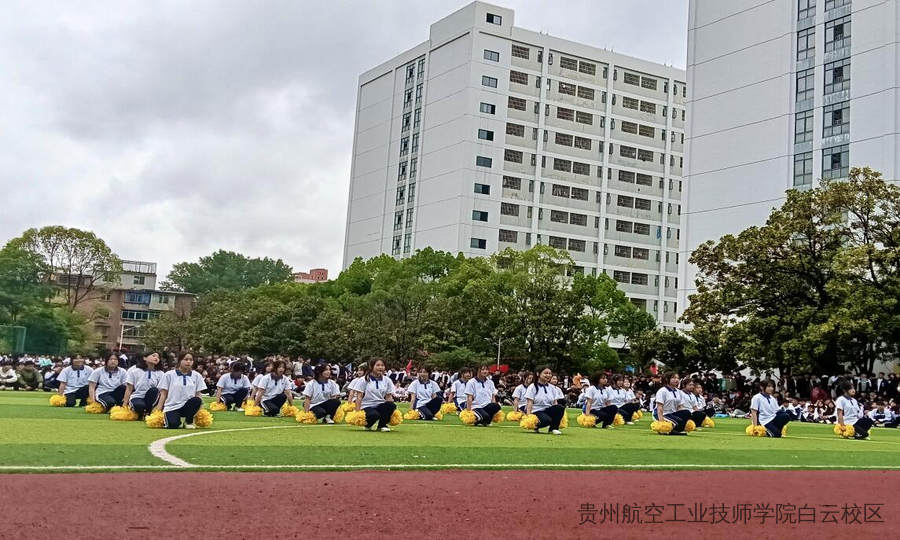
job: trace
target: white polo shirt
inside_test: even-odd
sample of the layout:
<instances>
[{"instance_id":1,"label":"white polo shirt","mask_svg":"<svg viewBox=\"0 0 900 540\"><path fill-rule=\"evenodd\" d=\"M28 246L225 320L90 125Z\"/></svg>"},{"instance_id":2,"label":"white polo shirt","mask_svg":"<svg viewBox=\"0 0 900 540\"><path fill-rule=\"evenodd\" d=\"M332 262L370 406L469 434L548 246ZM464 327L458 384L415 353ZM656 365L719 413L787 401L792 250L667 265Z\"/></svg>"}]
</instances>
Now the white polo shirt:
<instances>
[{"instance_id":1,"label":"white polo shirt","mask_svg":"<svg viewBox=\"0 0 900 540\"><path fill-rule=\"evenodd\" d=\"M357 377L352 380L348 386L348 389L358 392L365 393L366 377Z\"/></svg>"},{"instance_id":2,"label":"white polo shirt","mask_svg":"<svg viewBox=\"0 0 900 540\"><path fill-rule=\"evenodd\" d=\"M105 368L99 368L93 371L89 377L89 381L97 384L95 391L97 396L113 391L120 386L124 385L127 371L118 366L114 372L110 372Z\"/></svg>"},{"instance_id":3,"label":"white polo shirt","mask_svg":"<svg viewBox=\"0 0 900 540\"><path fill-rule=\"evenodd\" d=\"M607 387L599 388L595 385L591 385L585 392L585 398L591 400L591 410L598 410L606 406L606 401L608 398Z\"/></svg>"},{"instance_id":4,"label":"white polo shirt","mask_svg":"<svg viewBox=\"0 0 900 540\"><path fill-rule=\"evenodd\" d=\"M466 384L468 383L462 381L461 379L457 379L453 384L454 399L458 404L465 405L466 401Z\"/></svg>"},{"instance_id":5,"label":"white polo shirt","mask_svg":"<svg viewBox=\"0 0 900 540\"><path fill-rule=\"evenodd\" d=\"M158 384L159 390L167 390L167 397L164 406L164 412L180 409L190 398L195 397L197 393L204 391L207 387L201 374L195 371L191 371L190 375L185 375L178 369L166 372L161 378Z\"/></svg>"},{"instance_id":6,"label":"white polo shirt","mask_svg":"<svg viewBox=\"0 0 900 540\"><path fill-rule=\"evenodd\" d=\"M634 401L635 399L635 394L633 390L629 388L629 389L625 390L626 401L630 403Z\"/></svg>"},{"instance_id":7,"label":"white polo shirt","mask_svg":"<svg viewBox=\"0 0 900 540\"><path fill-rule=\"evenodd\" d=\"M845 425L853 425L858 421L862 414L862 409L858 401L854 398L841 395L835 402L835 408L843 411Z\"/></svg>"},{"instance_id":8,"label":"white polo shirt","mask_svg":"<svg viewBox=\"0 0 900 540\"><path fill-rule=\"evenodd\" d=\"M761 425L765 425L773 420L780 407L776 398L763 393L758 393L752 397L750 406L751 410L756 410L758 414L758 423Z\"/></svg>"},{"instance_id":9,"label":"white polo shirt","mask_svg":"<svg viewBox=\"0 0 900 540\"><path fill-rule=\"evenodd\" d=\"M684 400L682 393L679 389L665 386L658 390L654 399L654 403L663 404L663 415L667 415L682 409ZM654 411L656 407L654 404Z\"/></svg>"},{"instance_id":10,"label":"white polo shirt","mask_svg":"<svg viewBox=\"0 0 900 540\"><path fill-rule=\"evenodd\" d=\"M532 383L528 388L525 395L526 400L533 400L532 407L532 413L539 412L557 404L558 400L563 398L562 390L551 384Z\"/></svg>"},{"instance_id":11,"label":"white polo shirt","mask_svg":"<svg viewBox=\"0 0 900 540\"><path fill-rule=\"evenodd\" d=\"M623 406L627 401L627 395L625 390L621 388L614 388L610 387L607 392L607 396L610 398L611 404L619 408Z\"/></svg>"},{"instance_id":12,"label":"white polo shirt","mask_svg":"<svg viewBox=\"0 0 900 540\"><path fill-rule=\"evenodd\" d=\"M257 374L254 378L252 382L252 387L256 388L260 387L260 384L264 376L267 376L264 374Z\"/></svg>"},{"instance_id":13,"label":"white polo shirt","mask_svg":"<svg viewBox=\"0 0 900 540\"><path fill-rule=\"evenodd\" d=\"M695 395L698 406L700 410L703 410L707 408L707 406L705 398L701 395Z\"/></svg>"},{"instance_id":14,"label":"white polo shirt","mask_svg":"<svg viewBox=\"0 0 900 540\"><path fill-rule=\"evenodd\" d=\"M144 398L149 388L156 388L162 376L162 372L155 370L143 370L135 366L133 366L127 370L125 382L132 385L133 390L130 398Z\"/></svg>"},{"instance_id":15,"label":"white polo shirt","mask_svg":"<svg viewBox=\"0 0 900 540\"><path fill-rule=\"evenodd\" d=\"M267 401L279 394L283 394L286 388L290 388L289 379L283 375L276 380L271 373L262 377L258 384L258 388L262 388L263 392L262 401Z\"/></svg>"},{"instance_id":16,"label":"white polo shirt","mask_svg":"<svg viewBox=\"0 0 900 540\"><path fill-rule=\"evenodd\" d=\"M251 385L249 379L246 375L241 374L241 376L236 380L232 377L231 372L221 375L217 382L217 387L222 389L222 395L233 394L239 390L244 388L249 389Z\"/></svg>"},{"instance_id":17,"label":"white polo shirt","mask_svg":"<svg viewBox=\"0 0 900 540\"><path fill-rule=\"evenodd\" d=\"M427 382L423 383L416 379L407 388L409 394L416 396L416 406L420 407L433 399L435 394L440 395L440 389L436 382L429 379Z\"/></svg>"},{"instance_id":18,"label":"white polo shirt","mask_svg":"<svg viewBox=\"0 0 900 540\"><path fill-rule=\"evenodd\" d=\"M390 378L385 375L381 379L377 379L371 376L366 377L364 381L365 385L363 389L364 395L362 401L362 409L378 406L386 401L386 395L392 395L395 391L395 387Z\"/></svg>"},{"instance_id":19,"label":"white polo shirt","mask_svg":"<svg viewBox=\"0 0 900 540\"><path fill-rule=\"evenodd\" d=\"M493 401L493 397L497 392L494 384L491 378L487 378L483 381L478 380L477 378L473 377L465 385L465 396L473 395L472 410L482 408Z\"/></svg>"},{"instance_id":20,"label":"white polo shirt","mask_svg":"<svg viewBox=\"0 0 900 540\"><path fill-rule=\"evenodd\" d=\"M699 406L696 396L692 393L682 392L682 407L690 411L694 411L698 410Z\"/></svg>"},{"instance_id":21,"label":"white polo shirt","mask_svg":"<svg viewBox=\"0 0 900 540\"><path fill-rule=\"evenodd\" d=\"M93 371L93 369L85 365L79 370L74 369L70 366L65 367L60 373L57 379L58 381L66 383L65 395L66 394L74 393L89 383L89 378Z\"/></svg>"},{"instance_id":22,"label":"white polo shirt","mask_svg":"<svg viewBox=\"0 0 900 540\"><path fill-rule=\"evenodd\" d=\"M518 406L521 407L525 406L526 400L525 396L527 389L524 384L519 384L514 390L512 396L514 399L518 399Z\"/></svg>"},{"instance_id":23,"label":"white polo shirt","mask_svg":"<svg viewBox=\"0 0 900 540\"><path fill-rule=\"evenodd\" d=\"M340 396L340 389L335 381L330 379L323 383L316 381L309 381L305 386L302 394L308 398L310 403L310 407L314 407L326 401Z\"/></svg>"}]
</instances>

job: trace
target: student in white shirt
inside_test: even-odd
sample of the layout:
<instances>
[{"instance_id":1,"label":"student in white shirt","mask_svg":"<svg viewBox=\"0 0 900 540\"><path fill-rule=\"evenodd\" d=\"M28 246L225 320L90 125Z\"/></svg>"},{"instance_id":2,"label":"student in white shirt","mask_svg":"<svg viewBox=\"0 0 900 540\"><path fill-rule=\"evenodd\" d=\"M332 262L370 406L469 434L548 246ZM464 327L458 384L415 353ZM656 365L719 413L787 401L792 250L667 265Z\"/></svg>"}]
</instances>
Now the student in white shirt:
<instances>
[{"instance_id":1,"label":"student in white shirt","mask_svg":"<svg viewBox=\"0 0 900 540\"><path fill-rule=\"evenodd\" d=\"M608 391L608 395L612 405L616 406L618 412L626 423L633 424L632 417L639 407L634 401L634 393L625 387L626 379L621 375L614 375L612 378L612 384Z\"/></svg>"},{"instance_id":2,"label":"student in white shirt","mask_svg":"<svg viewBox=\"0 0 900 540\"><path fill-rule=\"evenodd\" d=\"M850 381L845 381L840 384L838 389L841 394L837 399L835 403L837 418L837 424L842 428L846 425L852 425L854 428L854 439L863 440L869 438L869 431L875 422L872 419L864 415L862 406L855 398L856 391L853 385Z\"/></svg>"},{"instance_id":3,"label":"student in white shirt","mask_svg":"<svg viewBox=\"0 0 900 540\"><path fill-rule=\"evenodd\" d=\"M251 384L249 378L244 374L245 366L242 362L234 362L231 366L231 371L220 376L216 385L217 388L215 398L226 406L226 410L236 409L239 412L243 410L241 406L251 390Z\"/></svg>"},{"instance_id":4,"label":"student in white shirt","mask_svg":"<svg viewBox=\"0 0 900 540\"><path fill-rule=\"evenodd\" d=\"M665 385L658 390L653 400L653 404L654 408L653 415L657 420L667 420L673 424L673 429L668 433L671 435L676 434L685 434L684 431L686 423L691 417L691 412L684 407L684 397L682 392L678 388L680 382L680 378L678 374L673 372L665 373L662 379Z\"/></svg>"},{"instance_id":5,"label":"student in white shirt","mask_svg":"<svg viewBox=\"0 0 900 540\"><path fill-rule=\"evenodd\" d=\"M466 410L466 394L465 392L468 381L472 378L472 370L469 368L462 368L459 372L459 378L453 382L451 392L447 399L455 404L458 411Z\"/></svg>"},{"instance_id":6,"label":"student in white shirt","mask_svg":"<svg viewBox=\"0 0 900 540\"><path fill-rule=\"evenodd\" d=\"M348 403L355 403L358 401L359 393L359 389L365 387L365 380L368 373L368 363L364 363L358 365L354 373L354 377L346 386Z\"/></svg>"},{"instance_id":7,"label":"student in white shirt","mask_svg":"<svg viewBox=\"0 0 900 540\"><path fill-rule=\"evenodd\" d=\"M481 425L486 426L490 425L495 414L501 410L500 405L496 403L496 398L497 390L490 376L490 370L489 366L481 366L478 372L478 376L468 380L465 387L466 404L465 408L475 413L477 419L474 425Z\"/></svg>"},{"instance_id":8,"label":"student in white shirt","mask_svg":"<svg viewBox=\"0 0 900 540\"><path fill-rule=\"evenodd\" d=\"M275 360L271 365L271 371L260 380L254 398L256 403L262 407L264 416L273 417L279 415L282 406L287 402L293 406L293 396L290 381L284 374L286 368L283 360Z\"/></svg>"},{"instance_id":9,"label":"student in white shirt","mask_svg":"<svg viewBox=\"0 0 900 540\"><path fill-rule=\"evenodd\" d=\"M538 424L534 432L538 432L542 427L548 427L548 433L555 435L561 435L559 427L565 412L565 407L559 404L559 400L563 398L562 390L551 384L553 374L549 367L544 366L537 369L537 381L531 384L526 391L526 414L535 414L538 418Z\"/></svg>"},{"instance_id":10,"label":"student in white shirt","mask_svg":"<svg viewBox=\"0 0 900 540\"><path fill-rule=\"evenodd\" d=\"M107 358L102 369L93 370L89 378L89 400L97 402L107 410L114 406L121 406L124 400L126 371L118 366L119 358L116 354L110 354Z\"/></svg>"},{"instance_id":11,"label":"student in white shirt","mask_svg":"<svg viewBox=\"0 0 900 540\"><path fill-rule=\"evenodd\" d=\"M159 395L158 384L163 374L157 368L161 358L157 353L152 353L136 359L136 364L126 371L126 388L123 403L137 414L140 420L154 408Z\"/></svg>"},{"instance_id":12,"label":"student in white shirt","mask_svg":"<svg viewBox=\"0 0 900 540\"><path fill-rule=\"evenodd\" d=\"M691 413L691 419L695 424L697 430L701 429L702 423L702 418L705 418L705 414L700 410L700 403L695 392L696 384L692 379L684 379L682 392L683 406L685 408Z\"/></svg>"},{"instance_id":13,"label":"student in white shirt","mask_svg":"<svg viewBox=\"0 0 900 540\"><path fill-rule=\"evenodd\" d=\"M584 410L586 414L590 414L597 418L597 424L604 428L608 428L613 422L618 409L612 402L607 385L608 378L605 373L601 372L594 375L594 383L586 392L586 398Z\"/></svg>"},{"instance_id":14,"label":"student in white shirt","mask_svg":"<svg viewBox=\"0 0 900 540\"><path fill-rule=\"evenodd\" d=\"M633 425L633 417L634 413L641 409L641 405L640 401L636 396L632 388L631 378L624 378L623 385L624 391L625 389L627 403L632 404L628 407L631 412L630 417L626 418L623 413L626 424Z\"/></svg>"},{"instance_id":15,"label":"student in white shirt","mask_svg":"<svg viewBox=\"0 0 900 540\"><path fill-rule=\"evenodd\" d=\"M369 362L369 374L364 378L356 379L350 387L355 391L356 410L364 411L366 415L366 429L376 429L386 433L391 431L388 425L392 415L396 408L393 394L395 390L394 384L385 374L386 369L384 361L380 359L376 359Z\"/></svg>"},{"instance_id":16,"label":"student in white shirt","mask_svg":"<svg viewBox=\"0 0 900 540\"><path fill-rule=\"evenodd\" d=\"M59 383L58 393L66 398L66 407L75 407L76 401L80 402L78 406L83 407L87 404L89 393L89 378L94 369L85 365L85 360L79 354L71 361L71 365L64 368L61 372L57 379Z\"/></svg>"},{"instance_id":17,"label":"student in white shirt","mask_svg":"<svg viewBox=\"0 0 900 540\"><path fill-rule=\"evenodd\" d=\"M765 380L760 383L760 392L753 396L751 400L750 411L751 422L753 426L761 425L765 427L768 437L779 438L782 436L782 430L791 421L791 414L781 408L775 396L774 398L775 386L773 381L769 380Z\"/></svg>"},{"instance_id":18,"label":"student in white shirt","mask_svg":"<svg viewBox=\"0 0 900 540\"><path fill-rule=\"evenodd\" d=\"M416 380L411 383L407 389L410 396L410 408L418 411L422 420L434 420L434 416L439 412L443 402L440 388L436 382L430 378L430 370L424 366L419 368Z\"/></svg>"},{"instance_id":19,"label":"student in white shirt","mask_svg":"<svg viewBox=\"0 0 900 540\"><path fill-rule=\"evenodd\" d=\"M272 372L272 362L270 361L265 364L263 373L257 373L254 378L251 384L251 388L250 393L251 398L256 395L260 385L260 383L264 377Z\"/></svg>"},{"instance_id":20,"label":"student in white shirt","mask_svg":"<svg viewBox=\"0 0 900 540\"><path fill-rule=\"evenodd\" d=\"M192 354L183 352L178 357L176 368L165 373L158 382L159 396L156 408L164 413L166 429L180 429L183 419L185 429L195 429L194 418L202 406L201 392L205 391L207 387L201 374L193 370L194 361Z\"/></svg>"},{"instance_id":21,"label":"student in white shirt","mask_svg":"<svg viewBox=\"0 0 900 540\"><path fill-rule=\"evenodd\" d=\"M884 402L879 402L867 415L875 424L877 426L881 427L894 428L898 427L898 419L891 409L887 408Z\"/></svg>"},{"instance_id":22,"label":"student in white shirt","mask_svg":"<svg viewBox=\"0 0 900 540\"><path fill-rule=\"evenodd\" d=\"M517 386L514 390L512 395L513 397L513 410L518 411L525 412L526 404L525 394L528 388L534 381L534 374L530 372L525 372L523 376L523 383Z\"/></svg>"},{"instance_id":23,"label":"student in white shirt","mask_svg":"<svg viewBox=\"0 0 900 540\"><path fill-rule=\"evenodd\" d=\"M304 410L315 414L317 420L322 420L328 424L334 424L333 418L340 404L340 389L336 382L331 379L332 373L329 364L320 364L314 368L314 381L307 382L302 393L306 398L304 404Z\"/></svg>"}]
</instances>

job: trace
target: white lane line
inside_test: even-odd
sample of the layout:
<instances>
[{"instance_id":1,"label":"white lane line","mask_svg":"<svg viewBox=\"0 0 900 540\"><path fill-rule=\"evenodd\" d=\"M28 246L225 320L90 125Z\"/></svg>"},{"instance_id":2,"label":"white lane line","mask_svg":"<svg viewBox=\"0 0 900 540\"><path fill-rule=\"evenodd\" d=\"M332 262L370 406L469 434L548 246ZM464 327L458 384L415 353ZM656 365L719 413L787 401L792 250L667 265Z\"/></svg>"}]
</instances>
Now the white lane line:
<instances>
[{"instance_id":1,"label":"white lane line","mask_svg":"<svg viewBox=\"0 0 900 540\"><path fill-rule=\"evenodd\" d=\"M734 465L712 464L562 464L555 463L543 464L530 463L526 464L501 463L493 464L477 463L473 464L445 463L426 464L408 463L404 464L352 464L242 465L214 465L190 464L186 466L164 465L86 465L32 466L0 465L0 470L5 471L23 470L28 471L71 471L136 470L156 470L160 471L194 469L213 470L345 470L370 469L495 469L499 470L530 469L709 469L798 469L855 470L900 470L900 465L847 466L833 465L738 464Z\"/></svg>"},{"instance_id":2,"label":"white lane line","mask_svg":"<svg viewBox=\"0 0 900 540\"><path fill-rule=\"evenodd\" d=\"M236 428L220 430L208 430L195 431L161 439L151 442L148 446L148 451L154 456L171 465L184 468L189 467L196 466L169 453L165 448L168 443L177 440L197 436L209 434L242 431L297 428L299 425L289 426L269 426L245 428Z\"/></svg>"}]
</instances>

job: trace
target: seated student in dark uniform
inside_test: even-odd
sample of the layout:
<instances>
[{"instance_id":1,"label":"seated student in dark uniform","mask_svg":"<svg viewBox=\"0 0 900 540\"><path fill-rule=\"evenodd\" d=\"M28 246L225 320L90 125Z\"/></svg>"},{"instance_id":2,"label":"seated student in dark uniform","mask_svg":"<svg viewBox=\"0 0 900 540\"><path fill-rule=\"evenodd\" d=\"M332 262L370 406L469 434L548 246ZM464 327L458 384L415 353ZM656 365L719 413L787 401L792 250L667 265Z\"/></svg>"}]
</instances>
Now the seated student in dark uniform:
<instances>
[{"instance_id":1,"label":"seated student in dark uniform","mask_svg":"<svg viewBox=\"0 0 900 540\"><path fill-rule=\"evenodd\" d=\"M760 392L752 397L750 406L751 422L753 426L765 426L767 437L781 438L783 429L791 420L791 414L781 408L776 397L773 395L775 391L775 385L773 381L769 380L765 380L760 383Z\"/></svg>"},{"instance_id":2,"label":"seated student in dark uniform","mask_svg":"<svg viewBox=\"0 0 900 540\"><path fill-rule=\"evenodd\" d=\"M552 370L545 366L536 369L537 380L529 386L526 392L526 414L535 414L539 421L534 431L537 432L544 427L548 427L548 433L555 435L561 435L560 424L566 412L564 406L559 404L559 400L563 397L562 391L550 383L553 377Z\"/></svg>"},{"instance_id":3,"label":"seated student in dark uniform","mask_svg":"<svg viewBox=\"0 0 900 540\"><path fill-rule=\"evenodd\" d=\"M435 415L439 412L443 402L441 395L441 390L437 383L430 378L430 370L424 366L418 369L417 378L407 388L411 400L410 409L418 411L421 419L426 420L434 420Z\"/></svg>"}]
</instances>

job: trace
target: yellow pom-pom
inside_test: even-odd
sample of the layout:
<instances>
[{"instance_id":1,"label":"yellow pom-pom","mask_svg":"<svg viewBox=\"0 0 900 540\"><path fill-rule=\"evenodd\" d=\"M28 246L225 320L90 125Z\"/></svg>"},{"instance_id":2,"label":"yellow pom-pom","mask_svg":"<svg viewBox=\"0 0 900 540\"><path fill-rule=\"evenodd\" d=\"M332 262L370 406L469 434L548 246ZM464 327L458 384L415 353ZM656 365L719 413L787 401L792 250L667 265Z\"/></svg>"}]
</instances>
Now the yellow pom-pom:
<instances>
[{"instance_id":1,"label":"yellow pom-pom","mask_svg":"<svg viewBox=\"0 0 900 540\"><path fill-rule=\"evenodd\" d=\"M663 434L667 434L671 432L674 428L673 423L667 420L661 421L655 421L651 423L651 430L657 433Z\"/></svg>"},{"instance_id":2,"label":"yellow pom-pom","mask_svg":"<svg viewBox=\"0 0 900 540\"><path fill-rule=\"evenodd\" d=\"M345 414L345 420L347 424L358 426L365 426L367 422L366 421L366 416L364 411L351 410Z\"/></svg>"},{"instance_id":3,"label":"yellow pom-pom","mask_svg":"<svg viewBox=\"0 0 900 540\"><path fill-rule=\"evenodd\" d=\"M406 420L416 420L420 419L420 415L417 409L410 409L402 416Z\"/></svg>"},{"instance_id":4,"label":"yellow pom-pom","mask_svg":"<svg viewBox=\"0 0 900 540\"><path fill-rule=\"evenodd\" d=\"M356 406L355 403L345 402L340 404L335 413L333 419L336 423L340 423L345 422L346 414L354 410Z\"/></svg>"},{"instance_id":5,"label":"yellow pom-pom","mask_svg":"<svg viewBox=\"0 0 900 540\"><path fill-rule=\"evenodd\" d=\"M457 410L455 404L451 403L444 403L441 407L440 412L444 414L449 414L453 415L457 414Z\"/></svg>"},{"instance_id":6,"label":"yellow pom-pom","mask_svg":"<svg viewBox=\"0 0 900 540\"><path fill-rule=\"evenodd\" d=\"M512 422L520 422L524 414L520 411L512 411L506 414L506 420Z\"/></svg>"},{"instance_id":7,"label":"yellow pom-pom","mask_svg":"<svg viewBox=\"0 0 900 540\"><path fill-rule=\"evenodd\" d=\"M580 414L577 418L577 423L583 427L590 428L594 427L596 425L597 419L595 416L591 415Z\"/></svg>"},{"instance_id":8,"label":"yellow pom-pom","mask_svg":"<svg viewBox=\"0 0 900 540\"><path fill-rule=\"evenodd\" d=\"M787 435L788 429L788 424L784 425L781 431L781 436L783 437Z\"/></svg>"},{"instance_id":9,"label":"yellow pom-pom","mask_svg":"<svg viewBox=\"0 0 900 540\"><path fill-rule=\"evenodd\" d=\"M745 429L745 433L750 436L763 437L767 436L767 432L764 426L758 425L754 427L753 425L748 425Z\"/></svg>"},{"instance_id":10,"label":"yellow pom-pom","mask_svg":"<svg viewBox=\"0 0 900 540\"><path fill-rule=\"evenodd\" d=\"M294 416L296 421L299 423L308 424L316 424L318 420L317 419L314 413L310 412L302 411L298 411Z\"/></svg>"},{"instance_id":11,"label":"yellow pom-pom","mask_svg":"<svg viewBox=\"0 0 900 540\"><path fill-rule=\"evenodd\" d=\"M564 429L568 428L569 424L568 416L567 412L564 411L559 427L560 429Z\"/></svg>"},{"instance_id":12,"label":"yellow pom-pom","mask_svg":"<svg viewBox=\"0 0 900 540\"><path fill-rule=\"evenodd\" d=\"M613 424L615 426L621 426L625 424L624 418L621 414L617 413L614 417Z\"/></svg>"},{"instance_id":13,"label":"yellow pom-pom","mask_svg":"<svg viewBox=\"0 0 900 540\"><path fill-rule=\"evenodd\" d=\"M692 420L688 420L685 425L684 431L687 433L693 432L696 428L696 423Z\"/></svg>"},{"instance_id":14,"label":"yellow pom-pom","mask_svg":"<svg viewBox=\"0 0 900 540\"><path fill-rule=\"evenodd\" d=\"M50 396L49 401L50 405L56 407L64 407L66 404L66 398L62 395L58 394L54 394Z\"/></svg>"},{"instance_id":15,"label":"yellow pom-pom","mask_svg":"<svg viewBox=\"0 0 900 540\"><path fill-rule=\"evenodd\" d=\"M227 406L225 403L218 401L214 401L216 402L212 402L209 406L210 411L217 412L227 411Z\"/></svg>"},{"instance_id":16,"label":"yellow pom-pom","mask_svg":"<svg viewBox=\"0 0 900 540\"><path fill-rule=\"evenodd\" d=\"M155 410L153 412L145 417L145 422L148 427L153 428L160 428L164 427L165 420L163 411Z\"/></svg>"},{"instance_id":17,"label":"yellow pom-pom","mask_svg":"<svg viewBox=\"0 0 900 540\"><path fill-rule=\"evenodd\" d=\"M251 399L245 399L240 408L245 409L248 407L256 406L255 400Z\"/></svg>"},{"instance_id":18,"label":"yellow pom-pom","mask_svg":"<svg viewBox=\"0 0 900 540\"><path fill-rule=\"evenodd\" d=\"M491 421L493 423L499 423L503 422L505 418L505 414L501 410L496 413L493 417Z\"/></svg>"},{"instance_id":19,"label":"yellow pom-pom","mask_svg":"<svg viewBox=\"0 0 900 540\"><path fill-rule=\"evenodd\" d=\"M204 409L200 409L196 414L194 418L194 425L201 428L205 428L210 426L213 422L213 416L211 412Z\"/></svg>"},{"instance_id":20,"label":"yellow pom-pom","mask_svg":"<svg viewBox=\"0 0 900 540\"><path fill-rule=\"evenodd\" d=\"M643 417L643 411L639 409L634 412L634 413L631 420L635 422Z\"/></svg>"},{"instance_id":21,"label":"yellow pom-pom","mask_svg":"<svg viewBox=\"0 0 900 540\"><path fill-rule=\"evenodd\" d=\"M539 420L537 416L533 414L527 414L521 419L519 424L522 429L529 430L536 430L539 423Z\"/></svg>"},{"instance_id":22,"label":"yellow pom-pom","mask_svg":"<svg viewBox=\"0 0 900 540\"><path fill-rule=\"evenodd\" d=\"M85 408L85 412L93 414L102 414L106 412L104 407L98 402L90 402Z\"/></svg>"},{"instance_id":23,"label":"yellow pom-pom","mask_svg":"<svg viewBox=\"0 0 900 540\"><path fill-rule=\"evenodd\" d=\"M439 410L434 416L434 417L437 421L441 421L443 418L443 413Z\"/></svg>"},{"instance_id":24,"label":"yellow pom-pom","mask_svg":"<svg viewBox=\"0 0 900 540\"><path fill-rule=\"evenodd\" d=\"M118 421L133 421L138 419L137 413L130 409L125 407L119 406L114 406L110 411L110 419Z\"/></svg>"},{"instance_id":25,"label":"yellow pom-pom","mask_svg":"<svg viewBox=\"0 0 900 540\"><path fill-rule=\"evenodd\" d=\"M285 403L280 410L280 415L283 417L295 417L300 411L299 407Z\"/></svg>"},{"instance_id":26,"label":"yellow pom-pom","mask_svg":"<svg viewBox=\"0 0 900 540\"><path fill-rule=\"evenodd\" d=\"M400 411L395 409L390 418L389 423L390 426L397 426L403 423L403 416Z\"/></svg>"},{"instance_id":27,"label":"yellow pom-pom","mask_svg":"<svg viewBox=\"0 0 900 540\"><path fill-rule=\"evenodd\" d=\"M706 417L703 421L702 423L702 427L705 428L713 428L715 427L715 423L710 417Z\"/></svg>"},{"instance_id":28,"label":"yellow pom-pom","mask_svg":"<svg viewBox=\"0 0 900 540\"><path fill-rule=\"evenodd\" d=\"M468 410L464 410L459 413L459 417L462 423L469 425L474 425L477 420L477 417L474 412Z\"/></svg>"},{"instance_id":29,"label":"yellow pom-pom","mask_svg":"<svg viewBox=\"0 0 900 540\"><path fill-rule=\"evenodd\" d=\"M848 424L841 428L840 424L835 424L834 429L834 433L839 436L843 438L852 438L855 434L855 430L854 426Z\"/></svg>"},{"instance_id":30,"label":"yellow pom-pom","mask_svg":"<svg viewBox=\"0 0 900 540\"><path fill-rule=\"evenodd\" d=\"M249 404L243 407L245 416L262 416L263 411L261 407L255 405Z\"/></svg>"}]
</instances>

